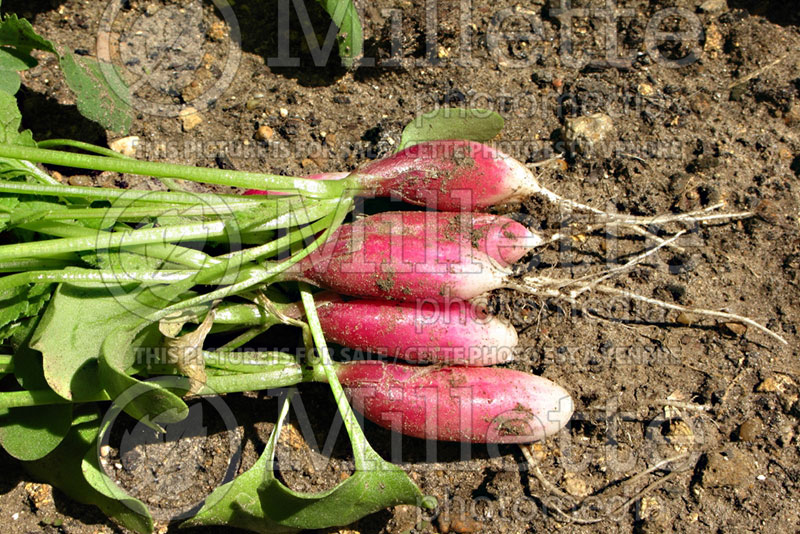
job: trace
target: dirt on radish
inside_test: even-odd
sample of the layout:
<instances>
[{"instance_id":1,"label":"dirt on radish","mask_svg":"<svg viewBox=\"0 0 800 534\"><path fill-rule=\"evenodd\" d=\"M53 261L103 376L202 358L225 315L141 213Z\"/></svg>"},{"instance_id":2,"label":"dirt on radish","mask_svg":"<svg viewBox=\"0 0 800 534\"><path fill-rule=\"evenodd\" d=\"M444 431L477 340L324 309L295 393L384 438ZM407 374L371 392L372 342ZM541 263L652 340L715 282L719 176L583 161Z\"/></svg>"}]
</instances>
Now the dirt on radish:
<instances>
[{"instance_id":1,"label":"dirt on radish","mask_svg":"<svg viewBox=\"0 0 800 534\"><path fill-rule=\"evenodd\" d=\"M139 137L137 158L296 175L351 170L395 149L404 125L416 115L440 105L490 108L507 120L497 146L529 165L549 158L577 143L585 152L535 168L541 183L561 195L609 211L643 215L699 210L724 200L729 210L758 210L759 218L698 228L681 251L667 250L623 277L626 289L684 306L722 309L754 318L790 340L788 349L748 327L656 309L620 298L592 295L581 310L509 290L496 290L488 306L518 329L521 351L510 367L542 375L566 388L576 403L570 428L524 452L513 446L463 448L459 443L432 443L394 435L367 422L367 438L384 457L403 464L425 493L435 495L442 506L437 516L404 506L372 515L339 532L582 532L794 532L800 527L798 429L800 415L797 319L800 312L800 237L797 184L800 170L800 24L792 2L732 0L619 1L617 7L629 9L615 25L621 50L643 50L647 24L668 8L695 16L702 28L697 61L674 69L640 55L628 69L596 59L606 36L603 20L577 16L562 24L549 12L560 2L538 0L516 7L516 2L472 0L468 25L461 17L463 2L439 1L433 18L423 2L363 2L368 55L379 64L349 73L340 67L315 68L295 17L291 48L303 57L302 67L267 67L267 60L278 55L276 3L239 0L234 7L241 28L243 53L236 74L211 107L200 106L194 120L141 114L130 133ZM230 438L240 436L243 449L232 468L240 473L253 464L275 421L277 401L262 395L234 395L225 400L236 414L237 430L207 426L206 436L180 435L181 442L147 442L108 459L119 484L146 501L170 507L196 502L227 475ZM302 386L305 419L294 414L277 452L282 479L303 492L329 489L353 472L346 438L328 430L336 410L324 385ZM33 480L10 458L0 451L0 509L4 532L105 533L120 531L95 509L77 504ZM20 104L37 138L68 137L105 145L114 138L78 115L52 59L24 73ZM5 0L2 7L31 19L38 32L77 53L95 54L97 34L109 6L103 2ZM598 264L638 252L642 241L609 238L620 231L611 225L598 234L581 234L525 257L514 268L576 278ZM181 61L152 80L151 99L165 83L176 85L165 101L180 107L201 95L221 76L228 48L212 31L221 21L207 2L202 11L203 43L189 82L178 75ZM181 27L157 24L159 10L186 8L187 2L143 0L126 4L123 23L141 17L140 31L168 31L150 45L166 46L177 39ZM509 209L533 230L559 231L569 215L536 198ZM581 136L564 138L569 118L607 114L613 124L608 153ZM65 184L155 188L155 183L133 176L59 169ZM491 57L485 46L488 31L532 31L545 35L526 44L510 41ZM147 39L132 39L126 58L147 57ZM309 1L310 19L323 38L328 21ZM297 345L297 332L286 328L286 337L264 340L278 347ZM471 50L464 52L463 30L474 23ZM564 23L571 24L572 49L563 49ZM195 534L229 532L221 527L183 530ZM570 6L601 8L605 2L575 1ZM661 52L681 56L689 51L665 45ZM392 42L391 26L400 23L401 41ZM403 66L393 66L392 50L401 50ZM458 66L463 53L473 64ZM630 507L626 502L648 488ZM527 54L535 61L518 66Z\"/></svg>"}]
</instances>

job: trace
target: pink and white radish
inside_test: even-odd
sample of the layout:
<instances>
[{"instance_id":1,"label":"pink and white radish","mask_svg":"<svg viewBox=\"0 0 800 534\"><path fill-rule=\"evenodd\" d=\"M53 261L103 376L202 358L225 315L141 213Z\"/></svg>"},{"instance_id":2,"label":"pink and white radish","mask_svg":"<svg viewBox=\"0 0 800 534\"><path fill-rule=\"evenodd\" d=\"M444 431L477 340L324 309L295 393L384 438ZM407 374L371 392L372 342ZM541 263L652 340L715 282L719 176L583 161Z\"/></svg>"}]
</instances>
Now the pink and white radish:
<instances>
[{"instance_id":1,"label":"pink and white radish","mask_svg":"<svg viewBox=\"0 0 800 534\"><path fill-rule=\"evenodd\" d=\"M419 363L432 363L456 365L485 366L508 362L513 359L518 337L513 327L495 317L489 316L480 308L470 302L458 301L439 303L428 301L413 303L361 299L345 301L332 293L315 298L318 303L317 311L324 334L327 339L348 347Z\"/></svg>"},{"instance_id":2,"label":"pink and white radish","mask_svg":"<svg viewBox=\"0 0 800 534\"><path fill-rule=\"evenodd\" d=\"M378 231L389 234L396 233L414 235L445 244L455 242L467 247L471 246L484 253L505 266L515 263L531 250L545 243L543 236L530 230L518 222L505 216L474 212L395 211L378 213L364 220Z\"/></svg>"},{"instance_id":3,"label":"pink and white radish","mask_svg":"<svg viewBox=\"0 0 800 534\"><path fill-rule=\"evenodd\" d=\"M483 210L498 204L518 202L544 191L529 169L513 158L487 145L473 141L463 140L438 140L419 143L390 156L370 162L349 175L345 173L326 173L307 176L308 179L347 179L351 187L366 195L396 198L415 205L426 206L442 211ZM265 194L265 191L249 190L246 194Z\"/></svg>"},{"instance_id":4,"label":"pink and white radish","mask_svg":"<svg viewBox=\"0 0 800 534\"><path fill-rule=\"evenodd\" d=\"M482 210L498 204L521 201L542 190L531 171L513 158L487 145L469 140L438 140L419 143L388 157L368 163L354 173L354 177L364 190L378 196L393 196L413 204L431 207L443 211Z\"/></svg>"},{"instance_id":5,"label":"pink and white radish","mask_svg":"<svg viewBox=\"0 0 800 534\"><path fill-rule=\"evenodd\" d=\"M378 425L416 438L481 443L526 443L542 440L556 433L568 422L573 410L573 404L569 395L562 387L542 377L504 368L415 366L367 361L343 364L338 368L337 375L356 410Z\"/></svg>"},{"instance_id":6,"label":"pink and white radish","mask_svg":"<svg viewBox=\"0 0 800 534\"><path fill-rule=\"evenodd\" d=\"M433 242L417 235L386 234L366 223L365 219L352 224L343 225L316 251L286 271L283 276L288 280L301 280L348 295L406 301L425 299L443 301L449 298L469 300L488 291L502 287L510 273L505 267L484 253L460 241Z\"/></svg>"}]
</instances>

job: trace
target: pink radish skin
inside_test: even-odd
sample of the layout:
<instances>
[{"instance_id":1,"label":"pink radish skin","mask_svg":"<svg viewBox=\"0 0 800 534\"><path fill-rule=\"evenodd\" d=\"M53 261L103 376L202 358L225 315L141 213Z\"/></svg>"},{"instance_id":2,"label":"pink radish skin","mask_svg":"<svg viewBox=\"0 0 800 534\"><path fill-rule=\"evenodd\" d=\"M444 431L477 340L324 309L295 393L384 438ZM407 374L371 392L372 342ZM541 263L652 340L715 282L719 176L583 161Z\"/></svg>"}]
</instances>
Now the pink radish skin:
<instances>
[{"instance_id":1,"label":"pink radish skin","mask_svg":"<svg viewBox=\"0 0 800 534\"><path fill-rule=\"evenodd\" d=\"M327 295L322 298L317 310L321 325L327 339L348 347L419 363L436 363L456 365L486 366L508 362L513 359L513 348L517 345L518 337L514 328L495 317L488 316L471 303L460 301L445 303L422 302L417 304L360 299L346 302L336 295Z\"/></svg>"},{"instance_id":2,"label":"pink radish skin","mask_svg":"<svg viewBox=\"0 0 800 534\"><path fill-rule=\"evenodd\" d=\"M504 368L414 366L371 361L340 364L337 374L354 407L368 419L381 426L416 438L479 443L527 443L542 440L555 434L568 422L573 410L573 405L569 394L558 385L542 377Z\"/></svg>"},{"instance_id":3,"label":"pink radish skin","mask_svg":"<svg viewBox=\"0 0 800 534\"><path fill-rule=\"evenodd\" d=\"M390 156L367 164L354 173L359 182L365 190L378 196L396 196L409 203L431 207L441 211L484 210L494 205L521 201L541 191L541 187L529 169L511 157L481 143L465 140L439 140L417 144Z\"/></svg>"},{"instance_id":4,"label":"pink radish skin","mask_svg":"<svg viewBox=\"0 0 800 534\"><path fill-rule=\"evenodd\" d=\"M393 232L414 235L442 243L453 242L463 243L465 247L473 246L505 266L515 263L531 250L543 244L545 240L542 236L529 230L521 224L508 217L483 213L456 212L406 211L404 212L382 212L364 219L378 230L388 234Z\"/></svg>"},{"instance_id":5,"label":"pink radish skin","mask_svg":"<svg viewBox=\"0 0 800 534\"><path fill-rule=\"evenodd\" d=\"M350 175L354 187L363 190L363 194L383 197L395 197L411 204L430 207L442 211L467 211L484 210L497 204L518 202L544 191L530 170L513 158L487 145L469 140L439 140L420 143L392 155L366 164L352 174L343 172L310 175L305 178L330 180L343 179ZM244 194L269 194L263 191L250 190Z\"/></svg>"},{"instance_id":6,"label":"pink radish skin","mask_svg":"<svg viewBox=\"0 0 800 534\"><path fill-rule=\"evenodd\" d=\"M488 291L503 287L510 272L484 253L458 242L434 242L412 235L387 235L362 222L341 226L330 239L316 251L284 273L285 279L305 281L346 295L404 301L417 301L422 298L440 302L451 298L469 300Z\"/></svg>"}]
</instances>

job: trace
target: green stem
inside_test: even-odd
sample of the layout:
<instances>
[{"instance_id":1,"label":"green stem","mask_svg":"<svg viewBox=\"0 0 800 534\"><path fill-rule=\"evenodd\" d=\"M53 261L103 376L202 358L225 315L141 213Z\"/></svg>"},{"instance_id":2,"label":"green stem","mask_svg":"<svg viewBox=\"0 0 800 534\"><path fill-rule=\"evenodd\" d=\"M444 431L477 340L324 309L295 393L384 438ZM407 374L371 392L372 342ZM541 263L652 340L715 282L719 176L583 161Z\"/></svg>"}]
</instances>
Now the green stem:
<instances>
[{"instance_id":1,"label":"green stem","mask_svg":"<svg viewBox=\"0 0 800 534\"><path fill-rule=\"evenodd\" d=\"M210 168L205 168L118 158L97 156L6 144L0 144L0 157L4 157L69 167L143 175L161 178L176 178L235 187L285 191L296 191L312 198L329 198L342 196L343 184L338 181L321 181L270 174Z\"/></svg>"},{"instance_id":2,"label":"green stem","mask_svg":"<svg viewBox=\"0 0 800 534\"><path fill-rule=\"evenodd\" d=\"M60 396L53 391L49 390L26 390L0 393L0 410L11 408L60 404L69 404L75 402L90 402L111 400L105 392L99 392L95 395L75 401L69 400Z\"/></svg>"},{"instance_id":3,"label":"green stem","mask_svg":"<svg viewBox=\"0 0 800 534\"><path fill-rule=\"evenodd\" d=\"M198 394L204 396L286 387L314 379L313 375L296 363L276 364L269 370L260 372L225 375L209 376L205 387ZM103 391L92 396L74 400L65 399L51 390L24 390L22 391L4 392L0 393L0 412L4 409L48 405L104 401L112 399Z\"/></svg>"},{"instance_id":4,"label":"green stem","mask_svg":"<svg viewBox=\"0 0 800 534\"><path fill-rule=\"evenodd\" d=\"M225 204L232 202L242 202L249 203L253 206L265 203L274 203L275 199L261 197L205 193L194 193L155 191L76 186L32 184L0 180L0 192L33 195L42 195L84 199L89 200L117 200L133 202L176 204L187 204L194 205L200 203L211 205Z\"/></svg>"},{"instance_id":5,"label":"green stem","mask_svg":"<svg viewBox=\"0 0 800 534\"><path fill-rule=\"evenodd\" d=\"M309 286L305 283L300 283L302 302L304 306L307 320L310 329L320 358L320 366L324 372L325 377L330 388L351 441L356 469L364 469L367 462L365 452L369 446L356 417L345 395L336 373L336 368L331 358L324 336L317 312L315 302Z\"/></svg>"},{"instance_id":6,"label":"green stem","mask_svg":"<svg viewBox=\"0 0 800 534\"><path fill-rule=\"evenodd\" d=\"M55 147L69 147L78 149L97 154L102 156L111 157L122 159L132 159L124 155L111 149L80 141L69 139L47 139L49 140L39 141L36 143L39 149L51 149Z\"/></svg>"},{"instance_id":7,"label":"green stem","mask_svg":"<svg viewBox=\"0 0 800 534\"><path fill-rule=\"evenodd\" d=\"M78 237L71 237L59 239L25 243L18 243L0 246L0 261L11 260L27 257L31 258L52 256L56 254L101 249L114 249L138 245L157 244L162 244L171 242L224 236L228 231L227 224L222 221L214 221L136 230L121 232L95 232L92 236ZM24 228L37 231L37 225L42 223L23 224Z\"/></svg>"},{"instance_id":8,"label":"green stem","mask_svg":"<svg viewBox=\"0 0 800 534\"><path fill-rule=\"evenodd\" d=\"M191 248L168 244L153 243L141 246L124 247L126 251L142 255L148 258L159 259L192 268L200 269L208 265L216 264L221 261L200 251ZM33 226L23 225L23 227L41 233L64 238L73 237L97 238L99 230L94 230L81 225L64 223L31 223Z\"/></svg>"},{"instance_id":9,"label":"green stem","mask_svg":"<svg viewBox=\"0 0 800 534\"><path fill-rule=\"evenodd\" d=\"M48 259L18 259L20 260L15 260L0 262L0 273L4 273L25 271L36 270L61 269L71 264L64 261Z\"/></svg>"},{"instance_id":10,"label":"green stem","mask_svg":"<svg viewBox=\"0 0 800 534\"><path fill-rule=\"evenodd\" d=\"M245 209L253 208L252 202L243 202L212 206L199 204L194 206L178 205L180 206L148 207L94 208L71 208L57 209L40 215L40 220L64 220L95 219L118 222L139 222L148 217L210 217L218 219L224 216L228 216ZM6 221L11 220L11 215L0 214L0 221Z\"/></svg>"},{"instance_id":11,"label":"green stem","mask_svg":"<svg viewBox=\"0 0 800 534\"><path fill-rule=\"evenodd\" d=\"M41 182L45 184L55 185L59 185L60 183L48 174L40 169L35 165L29 161L19 161L22 167L24 167L33 177L37 179Z\"/></svg>"},{"instance_id":12,"label":"green stem","mask_svg":"<svg viewBox=\"0 0 800 534\"><path fill-rule=\"evenodd\" d=\"M261 311L263 310L252 304L224 304L215 310L214 324L232 324L244 326L257 326L270 324L271 316Z\"/></svg>"},{"instance_id":13,"label":"green stem","mask_svg":"<svg viewBox=\"0 0 800 534\"><path fill-rule=\"evenodd\" d=\"M0 291L25 284L38 283L88 283L93 282L106 285L117 285L135 282L158 284L168 284L178 282L194 276L196 272L190 270L178 271L104 271L74 268L66 271L31 271L13 274L0 278Z\"/></svg>"},{"instance_id":14,"label":"green stem","mask_svg":"<svg viewBox=\"0 0 800 534\"><path fill-rule=\"evenodd\" d=\"M229 286L189 299L168 307L152 315L149 319L154 322L176 312L242 292L276 277L320 247L340 225L352 207L352 199L344 199L338 204L336 212L308 226L295 231L260 247L254 247L241 252L235 257L201 271L195 279L176 283L172 287L176 294L181 294L196 284L203 284L214 280L224 273L234 261L244 263L259 260L263 257L267 257L310 235L314 235L324 228L323 234L318 237L307 247L284 261L271 265L260 273L254 273L250 278Z\"/></svg>"}]
</instances>

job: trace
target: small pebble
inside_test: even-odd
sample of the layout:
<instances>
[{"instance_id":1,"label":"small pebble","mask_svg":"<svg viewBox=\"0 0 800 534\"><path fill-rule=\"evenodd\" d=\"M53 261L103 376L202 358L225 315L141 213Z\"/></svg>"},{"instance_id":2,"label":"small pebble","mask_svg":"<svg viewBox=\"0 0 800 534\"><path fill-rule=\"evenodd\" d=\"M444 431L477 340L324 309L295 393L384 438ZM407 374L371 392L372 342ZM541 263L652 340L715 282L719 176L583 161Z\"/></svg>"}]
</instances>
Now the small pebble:
<instances>
[{"instance_id":1,"label":"small pebble","mask_svg":"<svg viewBox=\"0 0 800 534\"><path fill-rule=\"evenodd\" d=\"M179 112L179 117L181 121L183 130L187 131L191 130L196 127L203 122L202 116L199 113L194 107L189 106L185 108Z\"/></svg>"},{"instance_id":2,"label":"small pebble","mask_svg":"<svg viewBox=\"0 0 800 534\"><path fill-rule=\"evenodd\" d=\"M614 129L613 120L608 115L597 113L589 116L571 118L567 119L564 131L564 139L569 145L568 149L572 149L586 156L606 156L610 151L610 142Z\"/></svg>"},{"instance_id":3,"label":"small pebble","mask_svg":"<svg viewBox=\"0 0 800 534\"><path fill-rule=\"evenodd\" d=\"M215 41L220 41L224 40L228 33L225 23L222 21L216 21L210 25L208 34L211 39Z\"/></svg>"},{"instance_id":4,"label":"small pebble","mask_svg":"<svg viewBox=\"0 0 800 534\"><path fill-rule=\"evenodd\" d=\"M637 86L637 91L640 95L645 96L649 96L653 94L654 93L654 89L651 84L642 83Z\"/></svg>"},{"instance_id":5,"label":"small pebble","mask_svg":"<svg viewBox=\"0 0 800 534\"><path fill-rule=\"evenodd\" d=\"M77 175L73 176L70 176L67 181L69 185L76 186L80 186L89 187L94 185L90 177L83 175Z\"/></svg>"},{"instance_id":6,"label":"small pebble","mask_svg":"<svg viewBox=\"0 0 800 534\"><path fill-rule=\"evenodd\" d=\"M274 134L274 130L270 127L266 125L261 125L257 130L254 136L256 140L264 141L268 141L272 138Z\"/></svg>"},{"instance_id":7,"label":"small pebble","mask_svg":"<svg viewBox=\"0 0 800 534\"><path fill-rule=\"evenodd\" d=\"M742 336L746 333L747 329L746 325L736 322L727 322L723 324L728 331L736 336Z\"/></svg>"},{"instance_id":8,"label":"small pebble","mask_svg":"<svg viewBox=\"0 0 800 534\"><path fill-rule=\"evenodd\" d=\"M263 105L262 99L258 99L252 98L247 101L245 105L247 110L251 111L257 109Z\"/></svg>"},{"instance_id":9,"label":"small pebble","mask_svg":"<svg viewBox=\"0 0 800 534\"><path fill-rule=\"evenodd\" d=\"M726 0L706 0L700 5L698 9L702 12L709 13L721 11L727 8Z\"/></svg>"},{"instance_id":10,"label":"small pebble","mask_svg":"<svg viewBox=\"0 0 800 534\"><path fill-rule=\"evenodd\" d=\"M745 442L752 442L759 438L762 430L760 422L756 419L749 419L740 425L738 432L738 440Z\"/></svg>"},{"instance_id":11,"label":"small pebble","mask_svg":"<svg viewBox=\"0 0 800 534\"><path fill-rule=\"evenodd\" d=\"M136 154L136 150L138 146L140 138L137 136L128 136L113 141L109 143L109 148L114 151L128 157L134 157Z\"/></svg>"},{"instance_id":12,"label":"small pebble","mask_svg":"<svg viewBox=\"0 0 800 534\"><path fill-rule=\"evenodd\" d=\"M280 116L284 118L286 118L287 117L289 113L288 109L284 108L280 108L279 111Z\"/></svg>"}]
</instances>

